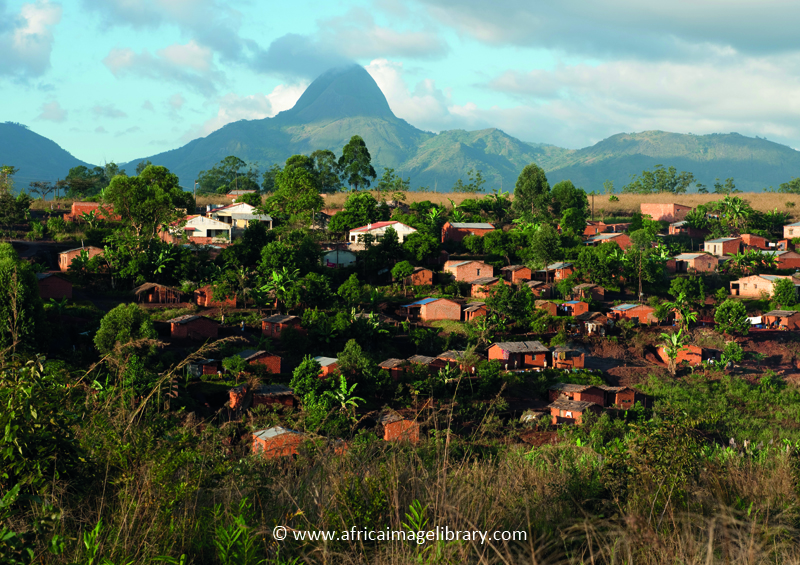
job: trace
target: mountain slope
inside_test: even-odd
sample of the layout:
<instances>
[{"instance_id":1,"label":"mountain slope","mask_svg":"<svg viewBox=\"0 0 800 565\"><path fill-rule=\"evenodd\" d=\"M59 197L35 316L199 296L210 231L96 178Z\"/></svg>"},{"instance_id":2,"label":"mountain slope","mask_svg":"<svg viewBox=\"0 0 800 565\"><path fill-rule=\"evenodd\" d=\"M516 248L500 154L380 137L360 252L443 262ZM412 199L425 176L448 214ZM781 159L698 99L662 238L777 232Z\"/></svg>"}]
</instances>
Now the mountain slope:
<instances>
[{"instance_id":1,"label":"mountain slope","mask_svg":"<svg viewBox=\"0 0 800 565\"><path fill-rule=\"evenodd\" d=\"M631 176L658 164L692 172L700 182L711 188L716 178L724 179L734 177L737 188L746 191L756 191L771 186L775 187L793 177L800 176L800 151L760 138L751 138L735 133L726 134L690 135L656 131L628 134L617 134L590 147L554 156L541 162L551 183L568 178L588 190L601 189L604 180L612 180L618 189L630 182Z\"/></svg>"},{"instance_id":2,"label":"mountain slope","mask_svg":"<svg viewBox=\"0 0 800 565\"><path fill-rule=\"evenodd\" d=\"M15 184L17 189L26 189L31 181L47 181L54 182L66 176L70 168L82 165L92 167L87 163L79 160L51 140L33 132L25 126L10 122L0 123L0 163L16 167L19 171L14 177Z\"/></svg>"}]
</instances>

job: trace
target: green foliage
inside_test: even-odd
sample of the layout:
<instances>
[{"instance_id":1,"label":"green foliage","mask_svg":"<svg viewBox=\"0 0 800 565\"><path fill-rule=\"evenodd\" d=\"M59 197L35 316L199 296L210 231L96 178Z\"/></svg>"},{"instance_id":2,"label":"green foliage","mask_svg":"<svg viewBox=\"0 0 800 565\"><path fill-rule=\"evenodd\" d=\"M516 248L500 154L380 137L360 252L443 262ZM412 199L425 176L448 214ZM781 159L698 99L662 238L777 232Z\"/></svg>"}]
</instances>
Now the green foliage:
<instances>
[{"instance_id":1,"label":"green foliage","mask_svg":"<svg viewBox=\"0 0 800 565\"><path fill-rule=\"evenodd\" d=\"M259 264L259 270L265 274L275 270L280 270L284 267L290 271L299 270L302 276L318 268L322 252L320 247L313 237L300 230L295 230L286 235L279 241L272 241L261 249L261 260Z\"/></svg>"},{"instance_id":2,"label":"green foliage","mask_svg":"<svg viewBox=\"0 0 800 565\"><path fill-rule=\"evenodd\" d=\"M399 281L404 281L413 274L415 268L410 262L406 261L402 261L393 266L391 273L394 280Z\"/></svg>"},{"instance_id":3,"label":"green foliage","mask_svg":"<svg viewBox=\"0 0 800 565\"><path fill-rule=\"evenodd\" d=\"M352 305L358 304L363 300L364 292L361 283L360 283L356 274L351 274L349 278L337 289L337 293L347 304Z\"/></svg>"},{"instance_id":4,"label":"green foliage","mask_svg":"<svg viewBox=\"0 0 800 565\"><path fill-rule=\"evenodd\" d=\"M751 325L748 319L745 305L739 301L728 299L717 307L714 318L717 325L717 330L722 333L747 335Z\"/></svg>"},{"instance_id":5,"label":"green foliage","mask_svg":"<svg viewBox=\"0 0 800 565\"><path fill-rule=\"evenodd\" d=\"M771 298L771 303L773 308L790 308L797 304L797 290L792 279L788 278L789 279L778 279L773 285L773 292Z\"/></svg>"},{"instance_id":6,"label":"green foliage","mask_svg":"<svg viewBox=\"0 0 800 565\"><path fill-rule=\"evenodd\" d=\"M306 356L293 372L290 385L296 395L302 398L307 396L310 393L320 393L325 387L324 381L320 377L322 368L318 362L310 356Z\"/></svg>"},{"instance_id":7,"label":"green foliage","mask_svg":"<svg viewBox=\"0 0 800 565\"><path fill-rule=\"evenodd\" d=\"M355 134L343 148L341 157L338 162L338 168L343 179L347 183L356 190L370 186L370 179L374 180L378 176L371 163L371 156L363 139L359 136Z\"/></svg>"},{"instance_id":8,"label":"green foliage","mask_svg":"<svg viewBox=\"0 0 800 565\"><path fill-rule=\"evenodd\" d=\"M638 176L633 176L631 182L623 187L622 192L627 193L645 194L664 193L680 194L685 193L688 187L696 180L693 174L685 171L678 173L675 167L671 166L666 169L661 165L656 165L653 170L645 170Z\"/></svg>"},{"instance_id":9,"label":"green foliage","mask_svg":"<svg viewBox=\"0 0 800 565\"><path fill-rule=\"evenodd\" d=\"M198 193L203 194L220 193L224 194L234 190L259 190L257 182L259 173L257 168L248 166L246 162L235 156L227 156L208 170L201 171L197 177ZM137 174L139 174L137 166Z\"/></svg>"},{"instance_id":10,"label":"green foliage","mask_svg":"<svg viewBox=\"0 0 800 565\"><path fill-rule=\"evenodd\" d=\"M158 337L148 313L134 304L121 304L108 312L102 319L100 327L95 336L94 341L96 348L102 355L127 356L135 352L140 355L155 353L155 347L152 341Z\"/></svg>"},{"instance_id":11,"label":"green foliage","mask_svg":"<svg viewBox=\"0 0 800 565\"><path fill-rule=\"evenodd\" d=\"M452 192L457 193L474 193L483 192L483 186L486 181L483 177L480 169L476 171L471 168L467 173L468 180L465 184L461 178L456 181L452 188Z\"/></svg>"},{"instance_id":12,"label":"green foliage","mask_svg":"<svg viewBox=\"0 0 800 565\"><path fill-rule=\"evenodd\" d=\"M580 212L584 213L588 207L588 197L583 189L575 187L573 183L567 179L556 184L552 187L551 194L552 199L551 204L551 209L554 216L561 217L567 209L573 208ZM583 232L582 228L579 233Z\"/></svg>"},{"instance_id":13,"label":"green foliage","mask_svg":"<svg viewBox=\"0 0 800 565\"><path fill-rule=\"evenodd\" d=\"M229 373L236 375L246 371L248 367L248 362L239 355L232 355L234 356L227 357L222 360L222 365L225 370Z\"/></svg>"},{"instance_id":14,"label":"green foliage","mask_svg":"<svg viewBox=\"0 0 800 565\"><path fill-rule=\"evenodd\" d=\"M724 367L728 362L733 363L738 363L742 361L744 357L744 352L741 346L736 341L730 341L725 344L723 349L721 362Z\"/></svg>"},{"instance_id":15,"label":"green foliage","mask_svg":"<svg viewBox=\"0 0 800 565\"><path fill-rule=\"evenodd\" d=\"M356 192L349 195L344 204L343 210L337 213L332 217L328 226L329 231L336 233L342 233L354 228L363 226L380 221L388 220L389 216L389 210L387 206L381 204L368 192Z\"/></svg>"},{"instance_id":16,"label":"green foliage","mask_svg":"<svg viewBox=\"0 0 800 565\"><path fill-rule=\"evenodd\" d=\"M593 247L584 247L580 252L577 259L574 263L580 280L597 284L609 289L616 289L620 287L623 267L623 252L616 242L609 242Z\"/></svg>"},{"instance_id":17,"label":"green foliage","mask_svg":"<svg viewBox=\"0 0 800 565\"><path fill-rule=\"evenodd\" d=\"M705 300L705 290L703 277L693 276L687 277L677 277L672 280L670 284L669 294L676 298L682 294L688 302L696 307L702 305Z\"/></svg>"},{"instance_id":18,"label":"green foliage","mask_svg":"<svg viewBox=\"0 0 800 565\"><path fill-rule=\"evenodd\" d=\"M290 158L283 169L275 175L275 192L266 200L265 207L271 211L279 211L285 214L306 216L310 220L312 212L321 210L324 206L324 202L320 194L319 178L313 168L313 162L307 157L300 155Z\"/></svg>"},{"instance_id":19,"label":"green foliage","mask_svg":"<svg viewBox=\"0 0 800 565\"><path fill-rule=\"evenodd\" d=\"M46 335L44 330L43 305L39 294L37 277L29 263L19 259L12 246L7 243L0 243L0 351L10 348L13 350L26 349L45 342Z\"/></svg>"},{"instance_id":20,"label":"green foliage","mask_svg":"<svg viewBox=\"0 0 800 565\"><path fill-rule=\"evenodd\" d=\"M438 239L430 234L418 231L408 235L403 242L403 248L412 258L418 262L422 262L438 254L440 247Z\"/></svg>"},{"instance_id":21,"label":"green foliage","mask_svg":"<svg viewBox=\"0 0 800 565\"><path fill-rule=\"evenodd\" d=\"M800 194L800 178L793 177L790 181L779 184L778 192L783 193Z\"/></svg>"},{"instance_id":22,"label":"green foliage","mask_svg":"<svg viewBox=\"0 0 800 565\"><path fill-rule=\"evenodd\" d=\"M547 213L551 198L550 187L543 169L532 162L523 168L515 184L513 208L516 213L521 216L528 214L535 218Z\"/></svg>"},{"instance_id":23,"label":"green foliage","mask_svg":"<svg viewBox=\"0 0 800 565\"><path fill-rule=\"evenodd\" d=\"M550 224L544 224L530 239L530 243L529 250L532 257L540 266L544 267L550 264L562 254L560 239L556 230Z\"/></svg>"}]
</instances>

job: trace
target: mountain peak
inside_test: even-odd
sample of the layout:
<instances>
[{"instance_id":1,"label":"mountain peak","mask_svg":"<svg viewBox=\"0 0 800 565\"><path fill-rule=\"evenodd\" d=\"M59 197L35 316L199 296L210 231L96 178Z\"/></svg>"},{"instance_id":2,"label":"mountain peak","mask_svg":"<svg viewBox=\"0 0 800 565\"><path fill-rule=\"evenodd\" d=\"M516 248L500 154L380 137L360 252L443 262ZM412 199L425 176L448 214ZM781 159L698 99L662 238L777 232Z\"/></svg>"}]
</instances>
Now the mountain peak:
<instances>
[{"instance_id":1,"label":"mountain peak","mask_svg":"<svg viewBox=\"0 0 800 565\"><path fill-rule=\"evenodd\" d=\"M332 69L322 74L310 84L292 109L282 113L284 118L290 118L308 123L327 120L335 120L347 117L365 117L391 119L396 119L385 97L375 81L362 66L354 65Z\"/></svg>"}]
</instances>

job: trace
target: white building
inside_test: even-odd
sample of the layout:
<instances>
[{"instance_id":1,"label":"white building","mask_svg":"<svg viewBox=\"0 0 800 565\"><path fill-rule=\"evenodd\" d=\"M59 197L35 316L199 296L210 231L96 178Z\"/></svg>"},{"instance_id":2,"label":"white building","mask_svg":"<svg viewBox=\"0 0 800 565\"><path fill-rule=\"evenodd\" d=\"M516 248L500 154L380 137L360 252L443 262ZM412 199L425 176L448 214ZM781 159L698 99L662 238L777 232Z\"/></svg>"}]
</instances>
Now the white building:
<instances>
[{"instance_id":1,"label":"white building","mask_svg":"<svg viewBox=\"0 0 800 565\"><path fill-rule=\"evenodd\" d=\"M272 229L272 220L271 216L258 213L255 207L242 201L221 207L212 209L207 213L207 217L229 224L235 229L246 229L250 221L255 220L266 224L268 229Z\"/></svg>"},{"instance_id":2,"label":"white building","mask_svg":"<svg viewBox=\"0 0 800 565\"><path fill-rule=\"evenodd\" d=\"M197 215L194 216L187 216L185 225L182 227L174 227L169 230L175 236L180 236L181 230L188 236L191 242L195 238L208 238L219 241L231 241L232 226L215 219Z\"/></svg>"},{"instance_id":3,"label":"white building","mask_svg":"<svg viewBox=\"0 0 800 565\"><path fill-rule=\"evenodd\" d=\"M350 245L350 249L357 250L364 250L363 237L368 234L373 236L376 242L380 241L388 228L392 227L397 234L399 242L402 244L409 235L418 231L411 227L396 221L383 221L350 230L348 234L348 242Z\"/></svg>"}]
</instances>

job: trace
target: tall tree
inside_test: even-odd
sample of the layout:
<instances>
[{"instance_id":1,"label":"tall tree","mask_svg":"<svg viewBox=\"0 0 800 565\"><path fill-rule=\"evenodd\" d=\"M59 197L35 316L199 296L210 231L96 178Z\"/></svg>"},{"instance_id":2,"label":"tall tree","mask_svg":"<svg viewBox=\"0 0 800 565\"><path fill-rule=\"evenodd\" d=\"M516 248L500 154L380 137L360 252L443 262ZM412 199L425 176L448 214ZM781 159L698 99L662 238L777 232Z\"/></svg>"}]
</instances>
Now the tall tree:
<instances>
[{"instance_id":1,"label":"tall tree","mask_svg":"<svg viewBox=\"0 0 800 565\"><path fill-rule=\"evenodd\" d=\"M531 164L525 166L516 181L514 193L513 209L517 214L522 215L529 213L534 217L539 216L545 213L549 204L550 198L550 186L546 177L544 170L532 162Z\"/></svg>"},{"instance_id":2,"label":"tall tree","mask_svg":"<svg viewBox=\"0 0 800 565\"><path fill-rule=\"evenodd\" d=\"M644 170L640 176L634 175L630 183L622 188L622 193L629 193L647 194L656 193L671 193L676 194L685 193L687 189L696 179L692 173L684 171L678 173L674 166L665 169L660 163L652 170Z\"/></svg>"},{"instance_id":3,"label":"tall tree","mask_svg":"<svg viewBox=\"0 0 800 565\"><path fill-rule=\"evenodd\" d=\"M539 230L534 233L530 240L530 251L536 261L541 264L546 268L550 263L560 255L561 251L560 239L557 231L549 224L544 224ZM546 271L546 283L549 282L548 278L548 274Z\"/></svg>"},{"instance_id":4,"label":"tall tree","mask_svg":"<svg viewBox=\"0 0 800 565\"><path fill-rule=\"evenodd\" d=\"M290 215L306 215L310 218L313 213L322 209L324 202L319 193L320 189L317 177L313 168L313 163L309 157L297 155L287 160L286 166L276 175L275 182L276 191L266 202L267 209L277 210Z\"/></svg>"},{"instance_id":5,"label":"tall tree","mask_svg":"<svg viewBox=\"0 0 800 565\"><path fill-rule=\"evenodd\" d=\"M318 178L319 187L321 192L337 192L341 187L341 180L339 176L337 159L335 154L329 150L315 150L310 156L313 161L315 172Z\"/></svg>"},{"instance_id":6,"label":"tall tree","mask_svg":"<svg viewBox=\"0 0 800 565\"><path fill-rule=\"evenodd\" d=\"M14 184L13 177L18 171L18 169L12 166L8 165L2 165L0 168L0 193L11 193L13 189Z\"/></svg>"},{"instance_id":7,"label":"tall tree","mask_svg":"<svg viewBox=\"0 0 800 565\"><path fill-rule=\"evenodd\" d=\"M7 243L0 243L0 351L10 347L12 351L19 349L21 345L30 346L42 340L42 329L44 325L42 300L39 295L38 286L35 274L30 264L20 259L11 245Z\"/></svg>"},{"instance_id":8,"label":"tall tree","mask_svg":"<svg viewBox=\"0 0 800 565\"><path fill-rule=\"evenodd\" d=\"M343 180L356 190L360 188L370 186L370 179L374 180L377 176L376 172L371 163L371 156L364 141L361 137L356 135L352 137L348 143L344 146L341 157L339 158L338 165Z\"/></svg>"},{"instance_id":9,"label":"tall tree","mask_svg":"<svg viewBox=\"0 0 800 565\"><path fill-rule=\"evenodd\" d=\"M156 237L162 226L178 220L184 215L179 209L187 207L187 197L191 200L191 195L183 191L178 183L178 177L164 167L150 165L139 175L134 177L116 176L105 192L105 199L113 208L114 213L119 215L137 238L151 239Z\"/></svg>"},{"instance_id":10,"label":"tall tree","mask_svg":"<svg viewBox=\"0 0 800 565\"><path fill-rule=\"evenodd\" d=\"M246 162L235 156L228 156L208 170L201 171L198 175L197 180L200 193L212 193L216 192L227 193L233 190L259 190L258 179L259 174L258 169L252 166L248 167Z\"/></svg>"},{"instance_id":11,"label":"tall tree","mask_svg":"<svg viewBox=\"0 0 800 565\"><path fill-rule=\"evenodd\" d=\"M588 201L586 193L583 189L577 187L569 180L564 180L553 186L551 192L551 208L554 216L559 217L568 209L576 209L579 213L583 215L584 221L587 215Z\"/></svg>"}]
</instances>

